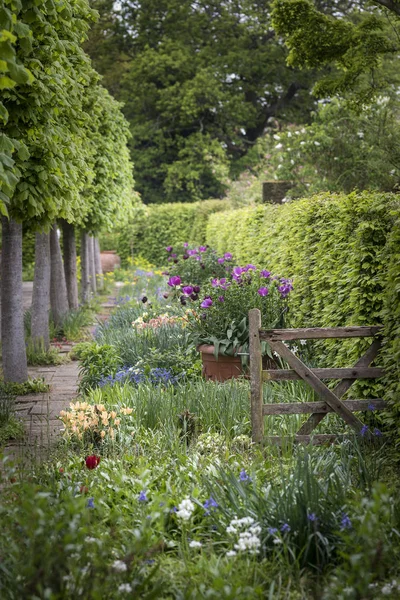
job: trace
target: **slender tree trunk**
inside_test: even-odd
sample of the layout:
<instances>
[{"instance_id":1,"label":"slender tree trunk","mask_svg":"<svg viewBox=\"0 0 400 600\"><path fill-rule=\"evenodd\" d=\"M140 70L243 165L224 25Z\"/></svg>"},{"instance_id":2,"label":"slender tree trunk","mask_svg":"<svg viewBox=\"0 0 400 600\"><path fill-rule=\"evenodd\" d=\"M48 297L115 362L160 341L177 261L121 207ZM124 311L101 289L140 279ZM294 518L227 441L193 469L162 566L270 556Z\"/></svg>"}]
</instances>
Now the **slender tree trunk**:
<instances>
[{"instance_id":1,"label":"slender tree trunk","mask_svg":"<svg viewBox=\"0 0 400 600\"><path fill-rule=\"evenodd\" d=\"M89 236L84 230L81 233L81 298L83 304L88 304L90 297L90 285L89 262L89 245L88 240Z\"/></svg>"},{"instance_id":2,"label":"slender tree trunk","mask_svg":"<svg viewBox=\"0 0 400 600\"><path fill-rule=\"evenodd\" d=\"M103 272L102 270L101 263L100 246L98 238L94 238L94 252L95 266L95 270L97 278L97 288L101 291L104 287Z\"/></svg>"},{"instance_id":3,"label":"slender tree trunk","mask_svg":"<svg viewBox=\"0 0 400 600\"><path fill-rule=\"evenodd\" d=\"M51 268L50 259L50 241L49 234L43 233L36 233L35 246L35 264L33 288L31 316L31 335L33 344L36 348L40 348L42 344L47 351L50 344L49 335L50 285Z\"/></svg>"},{"instance_id":4,"label":"slender tree trunk","mask_svg":"<svg viewBox=\"0 0 400 600\"><path fill-rule=\"evenodd\" d=\"M96 280L95 261L94 254L94 238L91 236L89 236L89 263L90 281L91 289L93 293L93 295L95 295L97 291Z\"/></svg>"},{"instance_id":5,"label":"slender tree trunk","mask_svg":"<svg viewBox=\"0 0 400 600\"><path fill-rule=\"evenodd\" d=\"M51 268L50 300L52 316L56 325L61 325L63 318L69 309L66 284L63 264L57 229L57 225L55 223L50 232L50 246Z\"/></svg>"},{"instance_id":6,"label":"slender tree trunk","mask_svg":"<svg viewBox=\"0 0 400 600\"><path fill-rule=\"evenodd\" d=\"M22 225L12 220L2 216L2 250L1 273L1 303L2 309L1 320L3 372L5 381L21 383L28 379L27 362L24 331L24 321L22 279Z\"/></svg>"},{"instance_id":7,"label":"slender tree trunk","mask_svg":"<svg viewBox=\"0 0 400 600\"><path fill-rule=\"evenodd\" d=\"M76 252L75 230L73 225L62 219L61 223L63 236L63 248L64 268L69 308L71 310L75 310L79 307L78 292L77 273Z\"/></svg>"}]
</instances>

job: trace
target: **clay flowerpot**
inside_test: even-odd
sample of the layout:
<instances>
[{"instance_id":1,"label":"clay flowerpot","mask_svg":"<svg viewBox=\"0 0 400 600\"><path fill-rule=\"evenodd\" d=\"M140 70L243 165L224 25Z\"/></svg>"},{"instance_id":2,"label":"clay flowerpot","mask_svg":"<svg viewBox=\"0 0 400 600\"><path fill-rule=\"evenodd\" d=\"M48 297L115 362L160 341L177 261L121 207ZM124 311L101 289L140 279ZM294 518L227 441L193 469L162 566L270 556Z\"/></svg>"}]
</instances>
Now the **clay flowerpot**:
<instances>
[{"instance_id":1,"label":"clay flowerpot","mask_svg":"<svg viewBox=\"0 0 400 600\"><path fill-rule=\"evenodd\" d=\"M102 251L100 255L101 261L101 265L103 273L110 272L114 271L116 267L120 267L121 263L121 259L116 253L113 249L112 251Z\"/></svg>"},{"instance_id":2,"label":"clay flowerpot","mask_svg":"<svg viewBox=\"0 0 400 600\"><path fill-rule=\"evenodd\" d=\"M237 378L243 374L240 356L227 356L219 354L217 360L214 355L214 346L208 345L201 345L197 348L201 355L203 366L203 375L207 380L220 381L225 381L232 378Z\"/></svg>"}]
</instances>

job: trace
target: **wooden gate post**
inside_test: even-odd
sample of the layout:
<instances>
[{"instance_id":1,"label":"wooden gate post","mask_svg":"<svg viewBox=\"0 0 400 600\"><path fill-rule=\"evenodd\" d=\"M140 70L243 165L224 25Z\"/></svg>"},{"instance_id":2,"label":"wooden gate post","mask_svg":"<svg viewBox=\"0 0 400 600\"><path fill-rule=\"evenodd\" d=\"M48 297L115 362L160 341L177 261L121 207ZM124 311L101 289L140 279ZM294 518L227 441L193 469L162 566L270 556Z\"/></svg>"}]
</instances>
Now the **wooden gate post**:
<instances>
[{"instance_id":1,"label":"wooden gate post","mask_svg":"<svg viewBox=\"0 0 400 600\"><path fill-rule=\"evenodd\" d=\"M250 370L251 394L251 413L252 441L257 443L262 441L264 434L263 399L263 392L261 343L260 342L259 331L261 327L261 312L257 309L253 309L249 311L249 332Z\"/></svg>"}]
</instances>

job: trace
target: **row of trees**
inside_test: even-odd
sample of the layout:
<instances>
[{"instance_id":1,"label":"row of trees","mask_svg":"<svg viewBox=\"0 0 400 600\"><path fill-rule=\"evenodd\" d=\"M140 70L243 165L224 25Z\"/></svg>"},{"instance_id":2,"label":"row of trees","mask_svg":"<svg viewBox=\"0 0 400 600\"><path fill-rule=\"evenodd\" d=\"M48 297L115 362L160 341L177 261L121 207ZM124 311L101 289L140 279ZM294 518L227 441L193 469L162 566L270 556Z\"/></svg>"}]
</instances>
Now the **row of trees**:
<instances>
[{"instance_id":1,"label":"row of trees","mask_svg":"<svg viewBox=\"0 0 400 600\"><path fill-rule=\"evenodd\" d=\"M81 231L82 300L87 301L94 268L93 235L127 217L137 198L133 191L132 167L127 146L129 131L119 105L99 83L99 77L81 46L95 15L87 0L0 0L0 88L2 92L0 115L2 130L0 137L0 210L2 215L1 332L4 377L6 381L22 382L28 378L24 335L22 294L22 230L25 225L36 232L35 255L35 276L32 307L32 335L34 343L49 345L48 318L50 299L53 316L57 323L68 310L78 307L75 230ZM63 233L64 263L61 255L57 221Z\"/></svg>"}]
</instances>

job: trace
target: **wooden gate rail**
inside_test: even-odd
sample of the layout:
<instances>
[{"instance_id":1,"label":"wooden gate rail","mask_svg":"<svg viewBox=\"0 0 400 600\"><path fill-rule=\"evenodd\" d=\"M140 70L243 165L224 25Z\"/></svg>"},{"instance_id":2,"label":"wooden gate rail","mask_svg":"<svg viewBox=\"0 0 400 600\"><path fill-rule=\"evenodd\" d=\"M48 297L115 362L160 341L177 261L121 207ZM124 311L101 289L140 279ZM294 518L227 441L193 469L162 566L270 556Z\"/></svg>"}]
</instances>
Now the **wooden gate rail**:
<instances>
[{"instance_id":1,"label":"wooden gate rail","mask_svg":"<svg viewBox=\"0 0 400 600\"><path fill-rule=\"evenodd\" d=\"M352 368L329 368L309 369L283 342L288 340L349 338L362 337L374 337L381 332L382 326L374 326L265 330L261 329L261 312L257 309L251 309L249 315L251 406L252 438L254 442L262 441L264 434L264 415L291 414L311 414L296 434L295 441L319 444L334 441L337 436L329 434L310 435L328 412L335 412L358 433L364 428L363 424L352 412L365 411L373 404L373 410L383 410L386 405L383 399L340 400L356 380L367 378L379 378L385 374L381 367L369 367L377 355L381 346L380 339L375 339L369 348ZM321 398L320 402L263 404L263 381L284 381L286 380L302 380L307 382ZM262 370L261 340L266 341L274 352L287 362L292 369ZM321 379L342 379L332 391ZM280 443L281 437L273 436L268 439L275 443ZM366 432L366 437L370 436L370 432Z\"/></svg>"}]
</instances>

